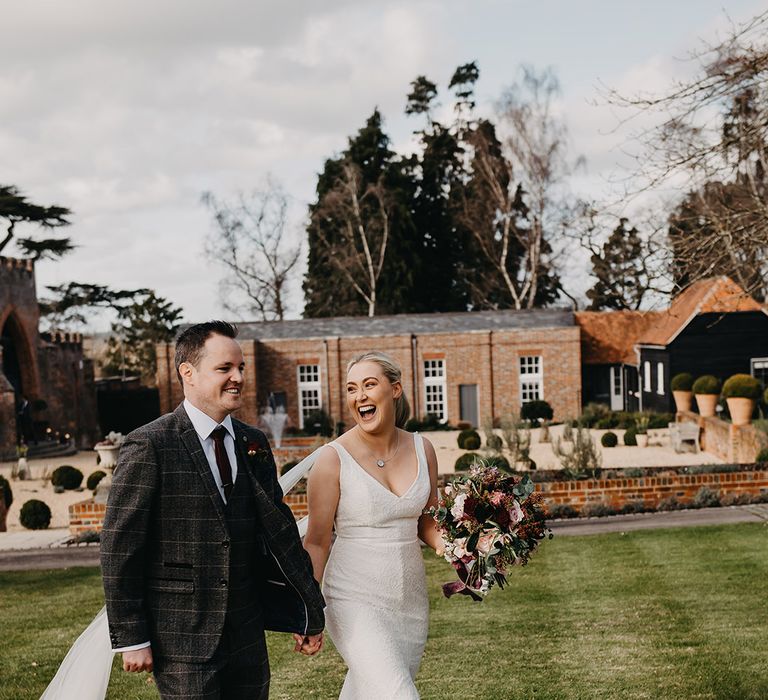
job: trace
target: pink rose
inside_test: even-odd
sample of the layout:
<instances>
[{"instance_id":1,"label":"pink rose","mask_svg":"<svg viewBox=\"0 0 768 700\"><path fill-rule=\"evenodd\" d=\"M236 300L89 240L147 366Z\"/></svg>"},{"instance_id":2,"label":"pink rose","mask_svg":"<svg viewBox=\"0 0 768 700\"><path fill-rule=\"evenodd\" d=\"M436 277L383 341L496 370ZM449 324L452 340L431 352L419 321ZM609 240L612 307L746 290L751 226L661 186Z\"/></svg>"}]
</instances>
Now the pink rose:
<instances>
[{"instance_id":1,"label":"pink rose","mask_svg":"<svg viewBox=\"0 0 768 700\"><path fill-rule=\"evenodd\" d=\"M511 524L517 524L523 519L524 515L522 509L517 501L514 501L509 511Z\"/></svg>"},{"instance_id":2,"label":"pink rose","mask_svg":"<svg viewBox=\"0 0 768 700\"><path fill-rule=\"evenodd\" d=\"M494 543L495 537L493 534L484 534L479 538L477 546L477 551L484 555L488 554L492 548Z\"/></svg>"}]
</instances>

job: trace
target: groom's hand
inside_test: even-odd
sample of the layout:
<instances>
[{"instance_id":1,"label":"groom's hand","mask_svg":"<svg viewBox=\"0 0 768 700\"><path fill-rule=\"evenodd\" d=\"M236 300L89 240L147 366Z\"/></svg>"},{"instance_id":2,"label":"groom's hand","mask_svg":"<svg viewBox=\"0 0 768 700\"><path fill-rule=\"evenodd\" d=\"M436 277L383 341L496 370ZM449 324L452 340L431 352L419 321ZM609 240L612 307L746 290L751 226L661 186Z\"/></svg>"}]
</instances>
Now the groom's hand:
<instances>
[{"instance_id":1,"label":"groom's hand","mask_svg":"<svg viewBox=\"0 0 768 700\"><path fill-rule=\"evenodd\" d=\"M128 672L153 671L153 661L151 647L146 647L136 650L123 652L123 669Z\"/></svg>"},{"instance_id":2,"label":"groom's hand","mask_svg":"<svg viewBox=\"0 0 768 700\"><path fill-rule=\"evenodd\" d=\"M295 633L293 636L296 643L294 649L295 652L299 652L305 655L312 656L316 655L322 648L323 644L323 634L321 633L315 635L303 636Z\"/></svg>"}]
</instances>

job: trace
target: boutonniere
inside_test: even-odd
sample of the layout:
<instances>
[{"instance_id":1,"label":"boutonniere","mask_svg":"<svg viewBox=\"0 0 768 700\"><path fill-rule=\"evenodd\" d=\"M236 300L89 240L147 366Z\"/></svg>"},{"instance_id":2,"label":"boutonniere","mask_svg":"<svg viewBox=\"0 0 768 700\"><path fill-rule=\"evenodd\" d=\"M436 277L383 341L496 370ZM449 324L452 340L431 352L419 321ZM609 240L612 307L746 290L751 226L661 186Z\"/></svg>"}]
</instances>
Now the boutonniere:
<instances>
[{"instance_id":1,"label":"boutonniere","mask_svg":"<svg viewBox=\"0 0 768 700\"><path fill-rule=\"evenodd\" d=\"M264 448L257 442L249 442L246 446L247 456L252 457L264 458L268 455L268 450Z\"/></svg>"}]
</instances>

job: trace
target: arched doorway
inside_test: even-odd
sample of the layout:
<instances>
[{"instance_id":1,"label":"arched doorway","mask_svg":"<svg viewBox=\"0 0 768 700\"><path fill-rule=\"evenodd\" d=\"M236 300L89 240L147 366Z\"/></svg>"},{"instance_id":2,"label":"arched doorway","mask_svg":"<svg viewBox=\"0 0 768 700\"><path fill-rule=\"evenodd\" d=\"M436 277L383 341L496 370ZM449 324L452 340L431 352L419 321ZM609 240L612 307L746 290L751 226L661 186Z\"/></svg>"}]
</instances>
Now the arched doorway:
<instances>
[{"instance_id":1,"label":"arched doorway","mask_svg":"<svg viewBox=\"0 0 768 700\"><path fill-rule=\"evenodd\" d=\"M0 346L2 350L2 365L0 369L4 377L13 389L16 418L17 438L29 442L33 436L32 408L31 403L36 393L35 379L36 371L35 359L23 328L17 319L14 313L10 313L2 324L0 330Z\"/></svg>"}]
</instances>

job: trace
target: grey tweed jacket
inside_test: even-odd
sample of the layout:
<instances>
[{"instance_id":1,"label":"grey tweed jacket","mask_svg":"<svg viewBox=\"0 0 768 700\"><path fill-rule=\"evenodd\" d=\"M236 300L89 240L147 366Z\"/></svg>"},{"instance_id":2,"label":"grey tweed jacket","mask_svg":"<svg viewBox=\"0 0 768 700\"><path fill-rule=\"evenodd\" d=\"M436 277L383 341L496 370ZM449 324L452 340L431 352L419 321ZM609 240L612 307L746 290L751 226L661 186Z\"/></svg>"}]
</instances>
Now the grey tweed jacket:
<instances>
[{"instance_id":1,"label":"grey tweed jacket","mask_svg":"<svg viewBox=\"0 0 768 700\"><path fill-rule=\"evenodd\" d=\"M227 606L230 545L223 504L195 430L182 404L174 411L130 433L121 446L102 531L101 562L110 634L113 649L151 641L153 653L178 661L203 662L211 658L222 634ZM265 544L263 571L254 574L275 585L262 588L264 610L274 618L285 609L283 624L269 627L307 634L318 634L324 626L324 601L312 574L311 561L302 546L291 510L283 502L272 454L263 432L233 419L239 473L247 475L252 485ZM276 602L270 598L270 588L283 596Z\"/></svg>"}]
</instances>

